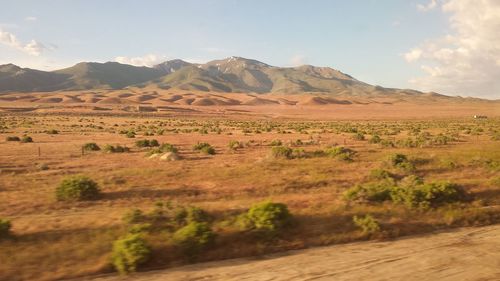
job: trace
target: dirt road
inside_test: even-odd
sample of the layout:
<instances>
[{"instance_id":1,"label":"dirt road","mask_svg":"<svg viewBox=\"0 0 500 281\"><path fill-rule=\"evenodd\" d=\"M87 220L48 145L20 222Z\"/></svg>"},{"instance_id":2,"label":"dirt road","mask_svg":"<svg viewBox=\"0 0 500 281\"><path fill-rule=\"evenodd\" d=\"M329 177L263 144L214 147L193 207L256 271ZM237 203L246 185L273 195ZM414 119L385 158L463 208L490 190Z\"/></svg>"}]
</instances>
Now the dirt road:
<instances>
[{"instance_id":1,"label":"dirt road","mask_svg":"<svg viewBox=\"0 0 500 281\"><path fill-rule=\"evenodd\" d=\"M172 269L138 274L125 278L114 276L99 277L92 279L102 281L131 280L147 281L174 280L298 280L460 280L500 280L500 225L486 227L461 229L449 232L402 239L385 242L364 242L310 249L269 256L263 259L239 259L191 265Z\"/></svg>"}]
</instances>

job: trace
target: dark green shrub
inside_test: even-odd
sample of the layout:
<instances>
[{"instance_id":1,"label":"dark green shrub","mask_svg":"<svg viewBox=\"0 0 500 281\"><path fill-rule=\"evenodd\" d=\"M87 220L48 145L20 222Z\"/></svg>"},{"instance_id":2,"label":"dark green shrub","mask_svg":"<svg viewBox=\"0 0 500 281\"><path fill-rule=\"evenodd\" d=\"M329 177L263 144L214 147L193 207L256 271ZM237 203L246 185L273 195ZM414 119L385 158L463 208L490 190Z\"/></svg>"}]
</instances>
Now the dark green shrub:
<instances>
[{"instance_id":1,"label":"dark green shrub","mask_svg":"<svg viewBox=\"0 0 500 281\"><path fill-rule=\"evenodd\" d=\"M206 143L199 143L195 145L194 144L193 149L196 151L198 151L205 154L213 155L215 154L215 150L210 144Z\"/></svg>"},{"instance_id":2,"label":"dark green shrub","mask_svg":"<svg viewBox=\"0 0 500 281\"><path fill-rule=\"evenodd\" d=\"M381 169L375 169L370 171L370 178L375 180L379 180L392 179L393 177L393 175L389 172L385 170Z\"/></svg>"},{"instance_id":3,"label":"dark green shrub","mask_svg":"<svg viewBox=\"0 0 500 281\"><path fill-rule=\"evenodd\" d=\"M245 229L254 230L260 231L269 234L277 234L283 229L289 225L291 221L291 216L286 205L282 203L265 202L261 202L252 206L247 213L240 216L239 221L240 225Z\"/></svg>"},{"instance_id":4,"label":"dark green shrub","mask_svg":"<svg viewBox=\"0 0 500 281\"><path fill-rule=\"evenodd\" d=\"M325 149L325 155L346 161L352 161L352 157L354 156L355 152L356 151L351 150L351 149L340 146L336 146L338 147L332 147Z\"/></svg>"},{"instance_id":5,"label":"dark green shrub","mask_svg":"<svg viewBox=\"0 0 500 281\"><path fill-rule=\"evenodd\" d=\"M83 149L86 151L99 151L100 149L100 147L95 143L87 143L83 145Z\"/></svg>"},{"instance_id":6,"label":"dark green shrub","mask_svg":"<svg viewBox=\"0 0 500 281\"><path fill-rule=\"evenodd\" d=\"M32 137L28 136L23 136L21 139L21 143L29 143L33 142L33 141Z\"/></svg>"},{"instance_id":7,"label":"dark green shrub","mask_svg":"<svg viewBox=\"0 0 500 281\"><path fill-rule=\"evenodd\" d=\"M92 200L98 198L100 194L100 190L98 185L92 180L87 177L81 176L72 176L64 179L56 189L56 199L59 201Z\"/></svg>"},{"instance_id":8,"label":"dark green shrub","mask_svg":"<svg viewBox=\"0 0 500 281\"><path fill-rule=\"evenodd\" d=\"M6 141L21 141L21 139L19 137L15 136L7 136L6 139Z\"/></svg>"},{"instance_id":9,"label":"dark green shrub","mask_svg":"<svg viewBox=\"0 0 500 281\"><path fill-rule=\"evenodd\" d=\"M119 273L124 274L135 272L138 266L146 262L150 258L151 252L150 248L140 234L129 234L122 238L117 240L113 243L112 256L112 262L115 268Z\"/></svg>"},{"instance_id":10,"label":"dark green shrub","mask_svg":"<svg viewBox=\"0 0 500 281\"><path fill-rule=\"evenodd\" d=\"M390 165L396 168L398 168L404 171L411 171L415 170L415 167L413 163L408 159L406 155L402 154L392 154L394 155L390 155L389 160Z\"/></svg>"},{"instance_id":11,"label":"dark green shrub","mask_svg":"<svg viewBox=\"0 0 500 281\"><path fill-rule=\"evenodd\" d=\"M143 148L144 147L158 147L159 145L158 141L154 139L150 140L146 140L148 139L144 140L140 140L136 141L136 146L139 147Z\"/></svg>"},{"instance_id":12,"label":"dark green shrub","mask_svg":"<svg viewBox=\"0 0 500 281\"><path fill-rule=\"evenodd\" d=\"M384 180L382 181L357 185L347 190L344 195L347 200L354 201L382 202L386 201L391 199L391 191L394 187L396 185L394 181L390 180Z\"/></svg>"},{"instance_id":13,"label":"dark green shrub","mask_svg":"<svg viewBox=\"0 0 500 281\"><path fill-rule=\"evenodd\" d=\"M271 141L270 145L273 146L282 146L282 141L280 140L274 140L272 141Z\"/></svg>"},{"instance_id":14,"label":"dark green shrub","mask_svg":"<svg viewBox=\"0 0 500 281\"><path fill-rule=\"evenodd\" d=\"M133 224L137 223L142 222L145 220L145 217L143 213L140 209L132 209L124 215L123 220L125 223L129 224Z\"/></svg>"},{"instance_id":15,"label":"dark green shrub","mask_svg":"<svg viewBox=\"0 0 500 281\"><path fill-rule=\"evenodd\" d=\"M280 158L291 159L292 157L293 150L291 148L283 146L273 146L271 149L271 154L273 158Z\"/></svg>"},{"instance_id":16,"label":"dark green shrub","mask_svg":"<svg viewBox=\"0 0 500 281\"><path fill-rule=\"evenodd\" d=\"M0 218L0 239L5 238L9 236L10 236L11 223L9 220Z\"/></svg>"},{"instance_id":17,"label":"dark green shrub","mask_svg":"<svg viewBox=\"0 0 500 281\"><path fill-rule=\"evenodd\" d=\"M103 151L109 153L123 153L128 152L131 150L127 147L118 145L114 146L108 144L104 146Z\"/></svg>"},{"instance_id":18,"label":"dark green shrub","mask_svg":"<svg viewBox=\"0 0 500 281\"><path fill-rule=\"evenodd\" d=\"M228 145L229 149L235 151L238 149L243 148L243 143L240 142L235 140L231 140Z\"/></svg>"},{"instance_id":19,"label":"dark green shrub","mask_svg":"<svg viewBox=\"0 0 500 281\"><path fill-rule=\"evenodd\" d=\"M391 193L391 197L394 202L402 203L409 207L418 207L423 208L434 207L446 203L451 203L466 200L466 193L460 186L447 182L438 182L428 183L418 182L413 185L406 187L396 187Z\"/></svg>"},{"instance_id":20,"label":"dark green shrub","mask_svg":"<svg viewBox=\"0 0 500 281\"><path fill-rule=\"evenodd\" d=\"M360 228L364 234L372 234L376 233L380 231L380 226L377 220L370 215L367 215L363 217L354 216L353 219L354 224Z\"/></svg>"},{"instance_id":21,"label":"dark green shrub","mask_svg":"<svg viewBox=\"0 0 500 281\"><path fill-rule=\"evenodd\" d=\"M196 255L201 251L212 244L215 239L215 235L212 231L210 227L207 223L192 222L176 231L173 236L173 240L176 245L180 247L187 256L192 257Z\"/></svg>"}]
</instances>

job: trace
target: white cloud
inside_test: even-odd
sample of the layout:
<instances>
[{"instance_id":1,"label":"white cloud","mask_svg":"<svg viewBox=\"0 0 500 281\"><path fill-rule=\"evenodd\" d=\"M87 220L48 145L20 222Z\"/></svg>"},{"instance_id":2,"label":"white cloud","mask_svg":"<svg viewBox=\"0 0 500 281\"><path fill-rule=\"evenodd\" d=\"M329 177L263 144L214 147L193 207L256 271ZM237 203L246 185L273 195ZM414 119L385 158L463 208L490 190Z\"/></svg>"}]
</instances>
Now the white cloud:
<instances>
[{"instance_id":1,"label":"white cloud","mask_svg":"<svg viewBox=\"0 0 500 281\"><path fill-rule=\"evenodd\" d=\"M420 11L425 12L435 9L437 5L437 0L430 0L430 2L429 3L425 5L421 4L417 4L417 9Z\"/></svg>"},{"instance_id":2,"label":"white cloud","mask_svg":"<svg viewBox=\"0 0 500 281\"><path fill-rule=\"evenodd\" d=\"M32 22L37 21L37 17L31 16L29 16L25 18L25 21L28 21Z\"/></svg>"},{"instance_id":3,"label":"white cloud","mask_svg":"<svg viewBox=\"0 0 500 281\"><path fill-rule=\"evenodd\" d=\"M408 62L412 62L418 60L421 56L423 51L419 48L415 48L405 54L404 55L406 61Z\"/></svg>"},{"instance_id":4,"label":"white cloud","mask_svg":"<svg viewBox=\"0 0 500 281\"><path fill-rule=\"evenodd\" d=\"M147 55L140 57L128 57L120 56L115 58L115 61L124 64L128 64L138 66L144 66L151 67L164 61L167 60L167 57L163 55L147 54Z\"/></svg>"},{"instance_id":5,"label":"white cloud","mask_svg":"<svg viewBox=\"0 0 500 281\"><path fill-rule=\"evenodd\" d=\"M298 66L305 65L307 62L307 58L305 56L299 55L294 55L290 60L290 62L289 62L291 66Z\"/></svg>"},{"instance_id":6,"label":"white cloud","mask_svg":"<svg viewBox=\"0 0 500 281\"><path fill-rule=\"evenodd\" d=\"M9 32L0 29L0 43L24 52L30 55L35 56L39 56L46 48L43 44L35 40L31 40L29 43L25 44L19 41L15 35Z\"/></svg>"},{"instance_id":7,"label":"white cloud","mask_svg":"<svg viewBox=\"0 0 500 281\"><path fill-rule=\"evenodd\" d=\"M403 55L408 62L419 62L421 68L426 75L422 77L415 78L410 81L419 89L436 91L447 94L457 94L467 96L474 96L490 98L500 98L500 38L499 34L500 26L500 0L448 0L443 2L442 11L451 15L449 19L451 32L441 38L431 39Z\"/></svg>"}]
</instances>

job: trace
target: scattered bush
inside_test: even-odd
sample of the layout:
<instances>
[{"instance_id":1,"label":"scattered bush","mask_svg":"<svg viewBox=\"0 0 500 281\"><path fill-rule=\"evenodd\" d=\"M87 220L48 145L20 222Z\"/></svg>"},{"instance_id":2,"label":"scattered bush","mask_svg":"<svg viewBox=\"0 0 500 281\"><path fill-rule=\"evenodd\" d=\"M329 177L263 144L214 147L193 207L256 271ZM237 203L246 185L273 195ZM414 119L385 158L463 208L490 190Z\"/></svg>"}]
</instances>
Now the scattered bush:
<instances>
[{"instance_id":1,"label":"scattered bush","mask_svg":"<svg viewBox=\"0 0 500 281\"><path fill-rule=\"evenodd\" d=\"M341 160L348 161L352 161L352 157L354 156L355 152L351 149L340 146L335 146L337 147L331 147L324 150L325 154L330 157L334 157Z\"/></svg>"},{"instance_id":2,"label":"scattered bush","mask_svg":"<svg viewBox=\"0 0 500 281\"><path fill-rule=\"evenodd\" d=\"M46 133L49 134L59 134L59 131L54 129L50 129L52 130L47 130Z\"/></svg>"},{"instance_id":3,"label":"scattered bush","mask_svg":"<svg viewBox=\"0 0 500 281\"><path fill-rule=\"evenodd\" d=\"M98 184L93 181L87 177L81 176L72 176L64 179L56 189L56 199L59 201L90 200L97 199L100 194L100 190Z\"/></svg>"},{"instance_id":4,"label":"scattered bush","mask_svg":"<svg viewBox=\"0 0 500 281\"><path fill-rule=\"evenodd\" d=\"M129 131L125 134L127 138L135 138L136 134L134 131Z\"/></svg>"},{"instance_id":5,"label":"scattered bush","mask_svg":"<svg viewBox=\"0 0 500 281\"><path fill-rule=\"evenodd\" d=\"M238 149L243 148L243 143L240 142L235 140L231 140L228 145L229 149L235 151Z\"/></svg>"},{"instance_id":6,"label":"scattered bush","mask_svg":"<svg viewBox=\"0 0 500 281\"><path fill-rule=\"evenodd\" d=\"M21 143L32 143L33 141L32 137L28 136L23 136L21 139Z\"/></svg>"},{"instance_id":7,"label":"scattered bush","mask_svg":"<svg viewBox=\"0 0 500 281\"><path fill-rule=\"evenodd\" d=\"M158 147L160 146L157 140L155 139L150 140L144 139L146 140L140 140L136 141L136 146L141 148L146 147Z\"/></svg>"},{"instance_id":8,"label":"scattered bush","mask_svg":"<svg viewBox=\"0 0 500 281\"><path fill-rule=\"evenodd\" d=\"M370 178L375 180L379 180L392 179L393 177L393 175L389 172L385 170L381 169L375 169L370 171Z\"/></svg>"},{"instance_id":9,"label":"scattered bush","mask_svg":"<svg viewBox=\"0 0 500 281\"><path fill-rule=\"evenodd\" d=\"M115 268L119 273L124 274L135 272L138 266L146 262L150 258L151 252L150 248L140 234L129 234L122 238L117 240L113 243L112 256L112 262Z\"/></svg>"},{"instance_id":10,"label":"scattered bush","mask_svg":"<svg viewBox=\"0 0 500 281\"><path fill-rule=\"evenodd\" d=\"M391 199L391 190L394 188L395 182L388 180L382 181L364 184L359 184L347 190L344 194L346 199L351 201L374 202L381 202L386 201Z\"/></svg>"},{"instance_id":11,"label":"scattered bush","mask_svg":"<svg viewBox=\"0 0 500 281\"><path fill-rule=\"evenodd\" d=\"M390 165L396 168L398 168L404 171L411 171L415 170L415 167L413 163L408 159L406 155L402 154L394 154L390 155L389 160Z\"/></svg>"},{"instance_id":12,"label":"scattered bush","mask_svg":"<svg viewBox=\"0 0 500 281\"><path fill-rule=\"evenodd\" d=\"M362 141L365 140L365 136L361 133L358 133L354 134L353 138L356 140Z\"/></svg>"},{"instance_id":13,"label":"scattered bush","mask_svg":"<svg viewBox=\"0 0 500 281\"><path fill-rule=\"evenodd\" d=\"M21 139L19 137L15 136L7 136L6 139L6 141L21 141Z\"/></svg>"},{"instance_id":14,"label":"scattered bush","mask_svg":"<svg viewBox=\"0 0 500 281\"><path fill-rule=\"evenodd\" d=\"M11 223L9 220L0 218L0 239L5 238L9 236L10 236Z\"/></svg>"},{"instance_id":15,"label":"scattered bush","mask_svg":"<svg viewBox=\"0 0 500 281\"><path fill-rule=\"evenodd\" d=\"M262 202L252 206L248 211L248 212L240 216L238 220L240 225L243 229L252 230L256 230L268 234L274 235L279 233L283 229L290 224L291 220L291 216L286 205L281 203L266 202Z\"/></svg>"},{"instance_id":16,"label":"scattered bush","mask_svg":"<svg viewBox=\"0 0 500 281\"><path fill-rule=\"evenodd\" d=\"M156 148L154 148L149 151L148 151L147 155L160 154L169 152L176 153L178 152L178 150L174 145L167 143L163 143L162 145Z\"/></svg>"},{"instance_id":17,"label":"scattered bush","mask_svg":"<svg viewBox=\"0 0 500 281\"><path fill-rule=\"evenodd\" d=\"M354 216L353 219L354 224L360 228L364 234L372 234L376 233L380 231L380 226L377 220L370 215L367 215L363 217Z\"/></svg>"},{"instance_id":18,"label":"scattered bush","mask_svg":"<svg viewBox=\"0 0 500 281\"><path fill-rule=\"evenodd\" d=\"M212 231L210 227L207 223L193 221L185 226L176 231L173 236L173 240L176 245L180 247L187 256L192 257L196 255L201 251L212 244L215 239L215 235Z\"/></svg>"},{"instance_id":19,"label":"scattered bush","mask_svg":"<svg viewBox=\"0 0 500 281\"><path fill-rule=\"evenodd\" d=\"M379 137L381 136L375 135L373 135L371 139L370 138L369 143L373 144L377 144L381 142L383 140Z\"/></svg>"},{"instance_id":20,"label":"scattered bush","mask_svg":"<svg viewBox=\"0 0 500 281\"><path fill-rule=\"evenodd\" d=\"M282 146L283 144L281 140L273 140L272 142L271 140L270 146Z\"/></svg>"},{"instance_id":21,"label":"scattered bush","mask_svg":"<svg viewBox=\"0 0 500 281\"><path fill-rule=\"evenodd\" d=\"M134 224L145 221L145 217L143 213L140 209L132 209L124 215L123 220L125 223L130 224Z\"/></svg>"},{"instance_id":22,"label":"scattered bush","mask_svg":"<svg viewBox=\"0 0 500 281\"><path fill-rule=\"evenodd\" d=\"M210 144L206 143L199 143L195 145L194 145L193 149L196 151L198 151L204 154L213 155L216 153L215 150Z\"/></svg>"},{"instance_id":23,"label":"scattered bush","mask_svg":"<svg viewBox=\"0 0 500 281\"><path fill-rule=\"evenodd\" d=\"M99 151L100 149L100 147L95 143L87 143L83 145L83 149L86 151Z\"/></svg>"},{"instance_id":24,"label":"scattered bush","mask_svg":"<svg viewBox=\"0 0 500 281\"><path fill-rule=\"evenodd\" d=\"M273 146L271 150L271 154L273 158L282 158L289 159L293 158L292 155L293 151L291 148L283 146Z\"/></svg>"},{"instance_id":25,"label":"scattered bush","mask_svg":"<svg viewBox=\"0 0 500 281\"><path fill-rule=\"evenodd\" d=\"M128 152L131 150L127 147L125 146L121 146L119 145L113 146L108 144L104 146L103 151L109 153L123 153Z\"/></svg>"}]
</instances>

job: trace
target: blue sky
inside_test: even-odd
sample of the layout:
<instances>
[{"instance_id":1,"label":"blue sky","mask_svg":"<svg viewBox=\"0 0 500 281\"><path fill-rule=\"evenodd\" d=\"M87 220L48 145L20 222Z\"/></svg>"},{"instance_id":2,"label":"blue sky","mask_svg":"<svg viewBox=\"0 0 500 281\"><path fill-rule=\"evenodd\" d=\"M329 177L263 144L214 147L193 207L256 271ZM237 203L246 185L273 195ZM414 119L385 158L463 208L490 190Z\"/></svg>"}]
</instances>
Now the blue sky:
<instances>
[{"instance_id":1,"label":"blue sky","mask_svg":"<svg viewBox=\"0 0 500 281\"><path fill-rule=\"evenodd\" d=\"M223 0L137 1L112 0L106 1L71 1L57 0L47 1L0 0L0 40L0 63L12 62L21 66L50 70L70 66L80 61L96 61L101 62L118 60L138 64L150 64L157 61L176 58L199 62L203 62L235 55L259 60L273 65L282 66L309 64L336 68L366 82L390 87L419 88L413 79L427 75L420 64L404 56L411 50L429 41L452 33L449 17L454 14L443 12L435 1L423 0L355 0L351 1L333 0L296 1L286 0Z\"/></svg>"}]
</instances>

